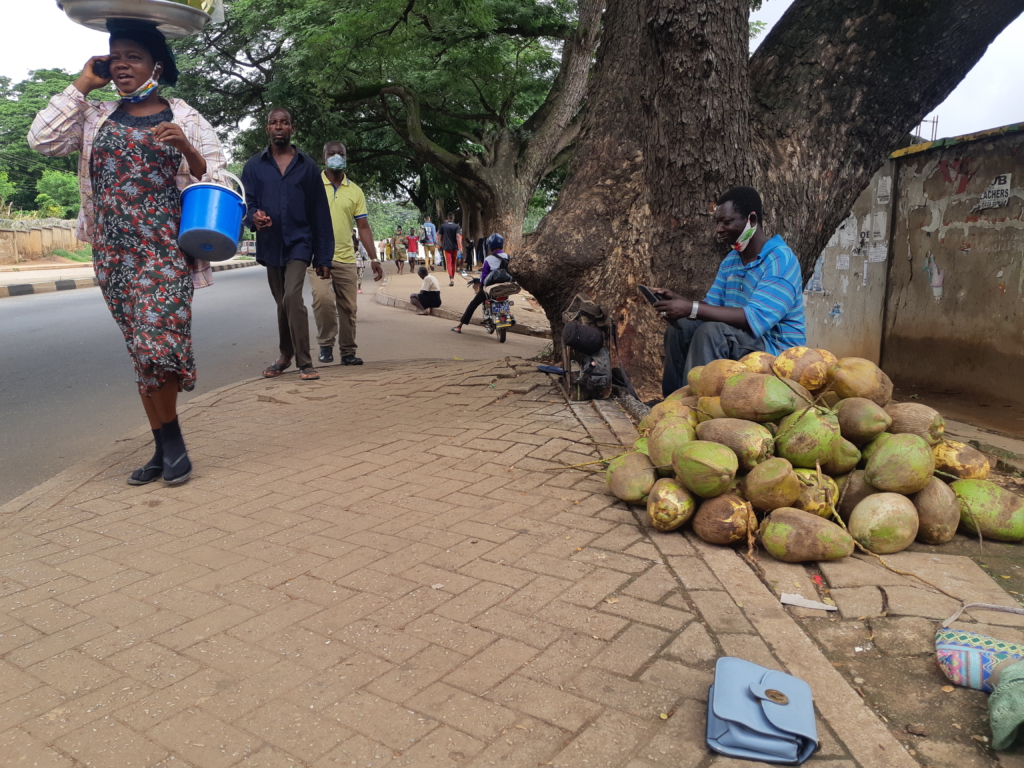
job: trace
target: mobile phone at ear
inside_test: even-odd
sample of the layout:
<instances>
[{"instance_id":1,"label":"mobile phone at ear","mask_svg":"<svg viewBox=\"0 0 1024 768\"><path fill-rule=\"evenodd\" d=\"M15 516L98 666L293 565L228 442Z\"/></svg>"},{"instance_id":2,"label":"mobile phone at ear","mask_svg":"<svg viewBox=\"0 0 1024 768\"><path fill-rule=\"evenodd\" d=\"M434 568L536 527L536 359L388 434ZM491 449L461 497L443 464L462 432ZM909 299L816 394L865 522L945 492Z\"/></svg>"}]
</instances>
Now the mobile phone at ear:
<instances>
[{"instance_id":1,"label":"mobile phone at ear","mask_svg":"<svg viewBox=\"0 0 1024 768\"><path fill-rule=\"evenodd\" d=\"M109 60L103 59L94 62L92 66L93 73L98 77L107 80L111 79L111 72Z\"/></svg>"},{"instance_id":2,"label":"mobile phone at ear","mask_svg":"<svg viewBox=\"0 0 1024 768\"><path fill-rule=\"evenodd\" d=\"M655 294L649 287L642 285L638 285L639 291L650 304L654 304L662 299Z\"/></svg>"}]
</instances>

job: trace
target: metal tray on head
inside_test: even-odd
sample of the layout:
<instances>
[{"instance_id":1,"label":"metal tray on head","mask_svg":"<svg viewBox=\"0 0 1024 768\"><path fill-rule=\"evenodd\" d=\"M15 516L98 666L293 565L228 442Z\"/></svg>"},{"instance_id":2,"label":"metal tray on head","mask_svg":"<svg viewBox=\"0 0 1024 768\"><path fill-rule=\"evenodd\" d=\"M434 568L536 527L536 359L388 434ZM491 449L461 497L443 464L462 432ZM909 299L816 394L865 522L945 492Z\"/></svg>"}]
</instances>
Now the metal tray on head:
<instances>
[{"instance_id":1,"label":"metal tray on head","mask_svg":"<svg viewBox=\"0 0 1024 768\"><path fill-rule=\"evenodd\" d=\"M105 32L107 19L116 18L135 19L153 22L167 38L178 38L195 34L203 30L212 19L208 14L194 7L170 0L57 0L57 5L72 21L92 29Z\"/></svg>"}]
</instances>

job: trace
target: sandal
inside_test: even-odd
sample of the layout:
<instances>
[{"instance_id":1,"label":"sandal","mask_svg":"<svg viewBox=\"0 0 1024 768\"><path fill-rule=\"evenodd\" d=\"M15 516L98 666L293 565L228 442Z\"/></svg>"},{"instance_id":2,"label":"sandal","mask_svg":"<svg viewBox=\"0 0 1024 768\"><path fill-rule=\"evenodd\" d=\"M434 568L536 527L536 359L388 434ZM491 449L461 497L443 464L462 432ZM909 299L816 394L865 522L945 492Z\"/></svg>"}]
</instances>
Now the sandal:
<instances>
[{"instance_id":1,"label":"sandal","mask_svg":"<svg viewBox=\"0 0 1024 768\"><path fill-rule=\"evenodd\" d=\"M265 378L273 378L282 375L284 371L290 367L291 361L281 364L275 361L263 371L262 376Z\"/></svg>"},{"instance_id":2,"label":"sandal","mask_svg":"<svg viewBox=\"0 0 1024 768\"><path fill-rule=\"evenodd\" d=\"M461 333L461 329L460 329L453 327L450 330L453 332L462 334Z\"/></svg>"},{"instance_id":3,"label":"sandal","mask_svg":"<svg viewBox=\"0 0 1024 768\"><path fill-rule=\"evenodd\" d=\"M316 369L311 366L300 369L299 376L300 380L306 381L317 380L320 378L319 374Z\"/></svg>"}]
</instances>

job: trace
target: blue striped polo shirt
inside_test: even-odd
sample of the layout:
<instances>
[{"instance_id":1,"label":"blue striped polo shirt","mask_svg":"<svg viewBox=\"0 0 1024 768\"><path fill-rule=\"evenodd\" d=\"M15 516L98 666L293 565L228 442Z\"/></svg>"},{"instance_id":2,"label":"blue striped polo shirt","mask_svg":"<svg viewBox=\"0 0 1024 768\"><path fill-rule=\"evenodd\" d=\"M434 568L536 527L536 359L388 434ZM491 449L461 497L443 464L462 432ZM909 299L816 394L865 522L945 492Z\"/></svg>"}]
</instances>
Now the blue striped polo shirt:
<instances>
[{"instance_id":1,"label":"blue striped polo shirt","mask_svg":"<svg viewBox=\"0 0 1024 768\"><path fill-rule=\"evenodd\" d=\"M777 354L790 347L806 345L806 331L801 270L796 256L778 234L766 241L757 259L745 266L736 250L730 251L720 266L714 282L704 300L708 305L743 308L748 323L754 335L763 341L767 352Z\"/></svg>"}]
</instances>

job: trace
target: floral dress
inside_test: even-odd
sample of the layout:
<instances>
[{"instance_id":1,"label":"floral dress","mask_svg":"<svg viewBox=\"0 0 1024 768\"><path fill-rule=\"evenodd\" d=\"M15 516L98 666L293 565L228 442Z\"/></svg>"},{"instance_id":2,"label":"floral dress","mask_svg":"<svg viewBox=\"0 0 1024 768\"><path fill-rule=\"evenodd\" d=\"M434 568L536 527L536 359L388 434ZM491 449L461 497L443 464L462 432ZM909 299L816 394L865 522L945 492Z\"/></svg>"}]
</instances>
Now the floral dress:
<instances>
[{"instance_id":1,"label":"floral dress","mask_svg":"<svg viewBox=\"0 0 1024 768\"><path fill-rule=\"evenodd\" d=\"M179 390L192 391L196 377L191 338L191 307L193 283L186 257L178 248L176 240L181 211L180 194L174 180L183 158L178 149L154 139L152 129L162 122L174 121L170 107L152 116L137 117L115 110L98 131L92 150L91 173L96 211L96 234L93 249L95 271L106 302L124 337L134 366L139 390L143 396L158 390L172 373L178 376Z\"/></svg>"}]
</instances>

